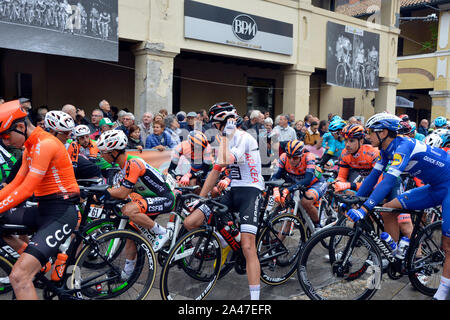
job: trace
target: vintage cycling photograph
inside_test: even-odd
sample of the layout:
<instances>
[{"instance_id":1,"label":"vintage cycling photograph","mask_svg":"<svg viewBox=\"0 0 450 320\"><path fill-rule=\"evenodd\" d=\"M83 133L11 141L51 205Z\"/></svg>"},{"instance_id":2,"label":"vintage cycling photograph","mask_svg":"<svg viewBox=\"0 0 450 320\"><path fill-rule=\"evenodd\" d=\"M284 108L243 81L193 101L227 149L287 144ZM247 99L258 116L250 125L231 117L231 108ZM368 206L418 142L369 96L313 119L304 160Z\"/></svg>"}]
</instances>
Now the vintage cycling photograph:
<instances>
[{"instance_id":1,"label":"vintage cycling photograph","mask_svg":"<svg viewBox=\"0 0 450 320\"><path fill-rule=\"evenodd\" d=\"M63 55L112 61L117 61L118 52L118 1L98 0L89 1L85 0L0 0L0 24L2 32L0 34L0 47L43 53Z\"/></svg>"},{"instance_id":2,"label":"vintage cycling photograph","mask_svg":"<svg viewBox=\"0 0 450 320\"><path fill-rule=\"evenodd\" d=\"M328 22L327 27L327 84L353 88L378 91L379 62L379 35L349 26Z\"/></svg>"}]
</instances>

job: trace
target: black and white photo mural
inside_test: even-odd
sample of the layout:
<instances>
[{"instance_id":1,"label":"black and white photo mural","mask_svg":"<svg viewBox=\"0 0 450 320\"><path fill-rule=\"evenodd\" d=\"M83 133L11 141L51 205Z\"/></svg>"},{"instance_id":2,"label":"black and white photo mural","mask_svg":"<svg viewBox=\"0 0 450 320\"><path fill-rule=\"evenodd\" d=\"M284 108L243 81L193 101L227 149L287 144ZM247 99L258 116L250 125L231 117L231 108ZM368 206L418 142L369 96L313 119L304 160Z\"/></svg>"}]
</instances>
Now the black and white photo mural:
<instances>
[{"instance_id":1,"label":"black and white photo mural","mask_svg":"<svg viewBox=\"0 0 450 320\"><path fill-rule=\"evenodd\" d=\"M0 47L4 48L34 52L111 61L118 61L118 0L0 0Z\"/></svg>"},{"instance_id":2,"label":"black and white photo mural","mask_svg":"<svg viewBox=\"0 0 450 320\"><path fill-rule=\"evenodd\" d=\"M327 27L327 84L345 87L377 91L379 82L379 34L366 31L355 27L328 22Z\"/></svg>"}]
</instances>

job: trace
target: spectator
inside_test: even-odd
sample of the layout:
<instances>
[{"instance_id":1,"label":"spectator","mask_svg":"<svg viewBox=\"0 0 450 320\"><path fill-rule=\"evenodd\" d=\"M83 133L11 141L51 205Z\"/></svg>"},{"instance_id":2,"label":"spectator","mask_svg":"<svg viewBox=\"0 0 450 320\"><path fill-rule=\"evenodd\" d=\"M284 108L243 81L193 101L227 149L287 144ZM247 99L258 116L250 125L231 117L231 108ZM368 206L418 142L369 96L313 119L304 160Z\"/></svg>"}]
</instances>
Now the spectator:
<instances>
[{"instance_id":1,"label":"spectator","mask_svg":"<svg viewBox=\"0 0 450 320\"><path fill-rule=\"evenodd\" d=\"M271 112L267 111L265 112L264 113L264 118L266 119L270 117L270 113Z\"/></svg>"},{"instance_id":2,"label":"spectator","mask_svg":"<svg viewBox=\"0 0 450 320\"><path fill-rule=\"evenodd\" d=\"M245 122L249 120L249 115L247 114L246 113L243 117L243 121Z\"/></svg>"},{"instance_id":3,"label":"spectator","mask_svg":"<svg viewBox=\"0 0 450 320\"><path fill-rule=\"evenodd\" d=\"M289 115L289 126L294 127L295 123L295 115L296 114L292 113L290 114Z\"/></svg>"},{"instance_id":4,"label":"spectator","mask_svg":"<svg viewBox=\"0 0 450 320\"><path fill-rule=\"evenodd\" d=\"M129 130L128 140L127 149L138 149L141 153L144 147L144 144L141 139L140 130L140 128L136 125L131 125L128 130Z\"/></svg>"},{"instance_id":5,"label":"spectator","mask_svg":"<svg viewBox=\"0 0 450 320\"><path fill-rule=\"evenodd\" d=\"M195 112L189 112L186 117L186 121L184 124L180 125L180 128L183 129L187 130L189 132L194 130L195 120L197 117L197 113Z\"/></svg>"},{"instance_id":6,"label":"spectator","mask_svg":"<svg viewBox=\"0 0 450 320\"><path fill-rule=\"evenodd\" d=\"M122 130L128 137L129 133L129 128L133 125L134 125L135 118L133 114L129 112L127 112L122 118L122 125L114 129L117 130Z\"/></svg>"},{"instance_id":7,"label":"spectator","mask_svg":"<svg viewBox=\"0 0 450 320\"><path fill-rule=\"evenodd\" d=\"M319 123L318 131L319 131L321 137L323 137L324 134L328 132L329 122L326 120L321 120Z\"/></svg>"},{"instance_id":8,"label":"spectator","mask_svg":"<svg viewBox=\"0 0 450 320\"><path fill-rule=\"evenodd\" d=\"M165 123L167 134L168 132L173 142L177 145L181 143L180 136L181 135L180 124L179 124L176 116L172 115L168 115L165 120Z\"/></svg>"},{"instance_id":9,"label":"spectator","mask_svg":"<svg viewBox=\"0 0 450 320\"><path fill-rule=\"evenodd\" d=\"M27 110L28 114L29 112L29 115L32 109L32 107L30 99L26 98L19 98L19 101L22 107Z\"/></svg>"},{"instance_id":10,"label":"spectator","mask_svg":"<svg viewBox=\"0 0 450 320\"><path fill-rule=\"evenodd\" d=\"M308 145L316 147L318 150L321 146L321 138L318 129L319 124L315 121L311 123L310 127L306 130L304 140L305 144Z\"/></svg>"},{"instance_id":11,"label":"spectator","mask_svg":"<svg viewBox=\"0 0 450 320\"><path fill-rule=\"evenodd\" d=\"M186 113L183 111L179 111L176 115L178 121L180 125L181 126L182 126L184 122L185 124L186 117Z\"/></svg>"},{"instance_id":12,"label":"spectator","mask_svg":"<svg viewBox=\"0 0 450 320\"><path fill-rule=\"evenodd\" d=\"M97 140L98 136L102 133L101 132L99 124L100 120L103 118L103 114L101 110L99 109L94 109L92 112L91 117L91 121L89 125L88 126L91 132L90 138L94 140Z\"/></svg>"},{"instance_id":13,"label":"spectator","mask_svg":"<svg viewBox=\"0 0 450 320\"><path fill-rule=\"evenodd\" d=\"M176 145L172 140L169 134L165 130L165 125L164 121L159 120L153 121L153 134L149 135L146 140L145 145L145 149L150 149L154 148L160 151L164 151L166 148L174 148Z\"/></svg>"},{"instance_id":14,"label":"spectator","mask_svg":"<svg viewBox=\"0 0 450 320\"><path fill-rule=\"evenodd\" d=\"M47 106L42 106L38 108L36 112L36 116L41 116L45 118L45 115L49 110Z\"/></svg>"},{"instance_id":15,"label":"spectator","mask_svg":"<svg viewBox=\"0 0 450 320\"><path fill-rule=\"evenodd\" d=\"M118 116L116 122L115 120L114 127L112 128L117 128L123 125L123 118L127 113L127 111L123 110L122 110L118 112Z\"/></svg>"},{"instance_id":16,"label":"spectator","mask_svg":"<svg viewBox=\"0 0 450 320\"><path fill-rule=\"evenodd\" d=\"M112 113L111 112L111 107L108 101L104 100L103 100L99 103L99 107L102 113L102 116L107 118L112 119L113 117Z\"/></svg>"},{"instance_id":17,"label":"spectator","mask_svg":"<svg viewBox=\"0 0 450 320\"><path fill-rule=\"evenodd\" d=\"M110 120L114 122L115 121L117 121L118 117L118 113L119 111L117 107L113 106L111 106L111 110L112 118Z\"/></svg>"},{"instance_id":18,"label":"spectator","mask_svg":"<svg viewBox=\"0 0 450 320\"><path fill-rule=\"evenodd\" d=\"M313 120L313 116L310 114L309 114L305 116L304 120L304 124L306 128L309 128L311 124L311 123Z\"/></svg>"},{"instance_id":19,"label":"spectator","mask_svg":"<svg viewBox=\"0 0 450 320\"><path fill-rule=\"evenodd\" d=\"M5 103L5 101L1 96L0 98L0 105L4 103Z\"/></svg>"},{"instance_id":20,"label":"spectator","mask_svg":"<svg viewBox=\"0 0 450 320\"><path fill-rule=\"evenodd\" d=\"M99 123L100 129L101 129L101 133L103 133L105 132L113 129L114 123L108 118L102 118Z\"/></svg>"},{"instance_id":21,"label":"spectator","mask_svg":"<svg viewBox=\"0 0 450 320\"><path fill-rule=\"evenodd\" d=\"M242 129L246 131L250 129L254 129L256 132L257 137L259 134L259 130L263 128L263 124L261 122L261 117L263 117L262 113L261 112L257 110L253 110L250 114L249 120L243 122Z\"/></svg>"},{"instance_id":22,"label":"spectator","mask_svg":"<svg viewBox=\"0 0 450 320\"><path fill-rule=\"evenodd\" d=\"M37 127L40 127L45 130L45 117L41 115L37 114L36 116L34 125Z\"/></svg>"},{"instance_id":23,"label":"spectator","mask_svg":"<svg viewBox=\"0 0 450 320\"><path fill-rule=\"evenodd\" d=\"M273 122L272 118L268 117L266 119L265 117L264 124L264 128L266 129L268 134L270 134L273 129Z\"/></svg>"},{"instance_id":24,"label":"spectator","mask_svg":"<svg viewBox=\"0 0 450 320\"><path fill-rule=\"evenodd\" d=\"M353 116L349 118L348 121L349 124L358 124L358 119L354 116Z\"/></svg>"},{"instance_id":25,"label":"spectator","mask_svg":"<svg viewBox=\"0 0 450 320\"><path fill-rule=\"evenodd\" d=\"M164 121L164 116L161 114L159 113L155 115L154 118L153 122L158 121Z\"/></svg>"},{"instance_id":26,"label":"spectator","mask_svg":"<svg viewBox=\"0 0 450 320\"><path fill-rule=\"evenodd\" d=\"M62 107L61 111L62 111L70 115L77 124L81 124L88 125L89 127L90 121L85 117L85 113L84 110L78 109L74 106L70 104L66 104Z\"/></svg>"},{"instance_id":27,"label":"spectator","mask_svg":"<svg viewBox=\"0 0 450 320\"><path fill-rule=\"evenodd\" d=\"M306 128L304 124L304 121L300 120L298 120L295 124L294 128L295 132L296 130L297 140L303 141L305 136Z\"/></svg>"},{"instance_id":28,"label":"spectator","mask_svg":"<svg viewBox=\"0 0 450 320\"><path fill-rule=\"evenodd\" d=\"M425 136L427 136L429 127L429 123L427 119L422 119L420 122L418 129L417 127L417 132Z\"/></svg>"},{"instance_id":29,"label":"spectator","mask_svg":"<svg viewBox=\"0 0 450 320\"><path fill-rule=\"evenodd\" d=\"M336 116L332 113L329 113L327 117L328 118L328 122L331 122L333 117Z\"/></svg>"},{"instance_id":30,"label":"spectator","mask_svg":"<svg viewBox=\"0 0 450 320\"><path fill-rule=\"evenodd\" d=\"M147 136L153 133L152 123L153 121L153 114L150 112L145 112L142 117L141 122L138 126L140 128L141 136L142 141L146 141Z\"/></svg>"},{"instance_id":31,"label":"spectator","mask_svg":"<svg viewBox=\"0 0 450 320\"><path fill-rule=\"evenodd\" d=\"M163 120L168 116L168 112L167 109L160 109L159 112L160 115L162 116Z\"/></svg>"},{"instance_id":32,"label":"spectator","mask_svg":"<svg viewBox=\"0 0 450 320\"><path fill-rule=\"evenodd\" d=\"M287 115L281 115L278 117L278 125L273 129L271 133L270 138L276 136L278 137L279 147L279 152L280 156L283 152L284 154L284 149L288 141L291 141L296 139L296 134L295 130L291 127L288 126L289 116Z\"/></svg>"}]
</instances>

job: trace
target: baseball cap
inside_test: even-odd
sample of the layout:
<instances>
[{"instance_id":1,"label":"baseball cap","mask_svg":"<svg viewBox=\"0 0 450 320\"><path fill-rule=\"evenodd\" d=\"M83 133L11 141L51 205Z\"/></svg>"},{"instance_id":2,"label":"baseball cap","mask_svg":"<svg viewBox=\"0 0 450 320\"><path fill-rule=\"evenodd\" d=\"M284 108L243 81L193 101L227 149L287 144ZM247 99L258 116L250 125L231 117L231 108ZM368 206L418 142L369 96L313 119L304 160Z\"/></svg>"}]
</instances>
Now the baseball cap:
<instances>
[{"instance_id":1,"label":"baseball cap","mask_svg":"<svg viewBox=\"0 0 450 320\"><path fill-rule=\"evenodd\" d=\"M114 125L112 121L108 118L102 118L99 123L99 125L100 127L104 125L114 126L112 125Z\"/></svg>"},{"instance_id":2,"label":"baseball cap","mask_svg":"<svg viewBox=\"0 0 450 320\"><path fill-rule=\"evenodd\" d=\"M187 115L187 117L197 117L197 113L195 112L189 112Z\"/></svg>"}]
</instances>

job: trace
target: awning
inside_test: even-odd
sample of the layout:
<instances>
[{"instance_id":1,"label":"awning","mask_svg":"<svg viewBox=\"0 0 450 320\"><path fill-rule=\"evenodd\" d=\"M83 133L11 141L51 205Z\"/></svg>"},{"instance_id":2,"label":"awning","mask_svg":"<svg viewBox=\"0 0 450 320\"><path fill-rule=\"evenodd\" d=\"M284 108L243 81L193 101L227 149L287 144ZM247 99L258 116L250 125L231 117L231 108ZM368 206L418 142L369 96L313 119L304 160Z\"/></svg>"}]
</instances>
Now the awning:
<instances>
[{"instance_id":1,"label":"awning","mask_svg":"<svg viewBox=\"0 0 450 320\"><path fill-rule=\"evenodd\" d=\"M414 108L414 102L407 99L401 96L397 96L396 99L396 107L410 108Z\"/></svg>"}]
</instances>

